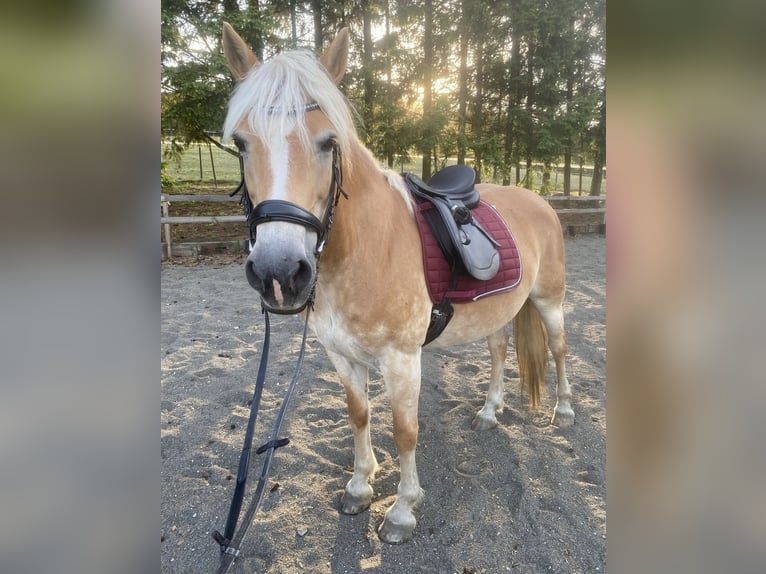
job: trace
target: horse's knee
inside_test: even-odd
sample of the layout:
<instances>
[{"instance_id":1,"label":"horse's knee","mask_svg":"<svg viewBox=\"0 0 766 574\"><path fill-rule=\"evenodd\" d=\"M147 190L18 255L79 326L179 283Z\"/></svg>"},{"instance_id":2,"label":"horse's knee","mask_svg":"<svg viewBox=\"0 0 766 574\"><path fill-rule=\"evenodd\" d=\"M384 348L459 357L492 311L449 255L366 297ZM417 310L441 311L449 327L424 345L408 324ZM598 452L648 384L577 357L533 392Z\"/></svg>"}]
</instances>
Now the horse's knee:
<instances>
[{"instance_id":1,"label":"horse's knee","mask_svg":"<svg viewBox=\"0 0 766 574\"><path fill-rule=\"evenodd\" d=\"M367 400L354 392L346 388L347 405L349 420L353 428L362 428L368 424L369 420L369 409Z\"/></svg>"},{"instance_id":2,"label":"horse's knee","mask_svg":"<svg viewBox=\"0 0 766 574\"><path fill-rule=\"evenodd\" d=\"M398 416L394 412L393 423L393 428L394 440L396 447L399 452L414 450L417 444L418 428L418 423L417 418Z\"/></svg>"}]
</instances>

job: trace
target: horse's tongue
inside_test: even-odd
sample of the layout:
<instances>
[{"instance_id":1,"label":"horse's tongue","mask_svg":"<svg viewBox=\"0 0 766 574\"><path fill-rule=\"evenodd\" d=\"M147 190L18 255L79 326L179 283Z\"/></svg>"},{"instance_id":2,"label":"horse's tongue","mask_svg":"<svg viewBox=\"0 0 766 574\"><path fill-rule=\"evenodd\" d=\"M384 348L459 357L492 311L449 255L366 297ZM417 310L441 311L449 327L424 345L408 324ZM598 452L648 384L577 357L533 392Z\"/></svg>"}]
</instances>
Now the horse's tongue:
<instances>
[{"instance_id":1,"label":"horse's tongue","mask_svg":"<svg viewBox=\"0 0 766 574\"><path fill-rule=\"evenodd\" d=\"M275 299L277 304L281 306L283 304L284 300L280 285L276 279L273 279L273 287Z\"/></svg>"}]
</instances>

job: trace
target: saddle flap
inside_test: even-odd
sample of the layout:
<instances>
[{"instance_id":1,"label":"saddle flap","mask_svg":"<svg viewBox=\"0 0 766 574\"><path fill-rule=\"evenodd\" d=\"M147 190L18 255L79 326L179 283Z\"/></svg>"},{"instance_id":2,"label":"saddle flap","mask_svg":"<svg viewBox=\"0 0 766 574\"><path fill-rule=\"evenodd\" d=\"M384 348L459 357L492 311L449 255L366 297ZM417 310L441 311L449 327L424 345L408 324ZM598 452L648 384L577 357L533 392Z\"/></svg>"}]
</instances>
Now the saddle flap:
<instances>
[{"instance_id":1,"label":"saddle flap","mask_svg":"<svg viewBox=\"0 0 766 574\"><path fill-rule=\"evenodd\" d=\"M439 212L458 255L468 273L479 280L491 280L497 273L500 266L500 257L495 244L490 240L490 236L473 219L469 222L461 225L456 223L449 205L441 201L434 201L433 204Z\"/></svg>"}]
</instances>

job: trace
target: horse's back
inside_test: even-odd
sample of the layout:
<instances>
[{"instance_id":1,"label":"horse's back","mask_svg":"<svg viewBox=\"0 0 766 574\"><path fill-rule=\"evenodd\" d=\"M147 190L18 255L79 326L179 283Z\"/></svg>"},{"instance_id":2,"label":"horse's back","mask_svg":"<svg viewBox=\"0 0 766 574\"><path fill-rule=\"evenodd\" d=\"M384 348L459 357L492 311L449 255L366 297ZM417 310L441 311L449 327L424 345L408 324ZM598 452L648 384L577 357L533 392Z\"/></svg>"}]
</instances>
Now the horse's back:
<instances>
[{"instance_id":1,"label":"horse's back","mask_svg":"<svg viewBox=\"0 0 766 574\"><path fill-rule=\"evenodd\" d=\"M510 186L503 186L492 184L478 184L476 187L482 199L496 208L507 222L511 230L543 227L542 231L557 231L557 238L560 234L563 242L560 223L557 215L548 202L541 196L525 188Z\"/></svg>"},{"instance_id":2,"label":"horse's back","mask_svg":"<svg viewBox=\"0 0 766 574\"><path fill-rule=\"evenodd\" d=\"M480 183L477 187L483 200L493 206L502 216L516 239L522 257L530 264L534 261L564 267L564 245L562 228L557 214L546 200L538 194L524 188Z\"/></svg>"}]
</instances>

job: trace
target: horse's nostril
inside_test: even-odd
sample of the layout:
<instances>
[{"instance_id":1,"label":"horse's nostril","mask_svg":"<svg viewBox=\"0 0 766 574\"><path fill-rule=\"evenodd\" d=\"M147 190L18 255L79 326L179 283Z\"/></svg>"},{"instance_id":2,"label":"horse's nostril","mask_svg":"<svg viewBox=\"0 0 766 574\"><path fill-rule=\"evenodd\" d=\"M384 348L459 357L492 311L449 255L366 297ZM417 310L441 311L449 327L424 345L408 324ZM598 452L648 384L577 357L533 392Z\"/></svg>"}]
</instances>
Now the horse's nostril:
<instances>
[{"instance_id":1,"label":"horse's nostril","mask_svg":"<svg viewBox=\"0 0 766 574\"><path fill-rule=\"evenodd\" d=\"M263 285L263 281L258 276L254 262L248 259L245 265L245 273L249 284L257 291L262 292Z\"/></svg>"},{"instance_id":2,"label":"horse's nostril","mask_svg":"<svg viewBox=\"0 0 766 574\"><path fill-rule=\"evenodd\" d=\"M292 283L296 291L297 292L301 292L310 282L312 278L312 270L310 264L305 260L300 260L295 271L292 276Z\"/></svg>"}]
</instances>

